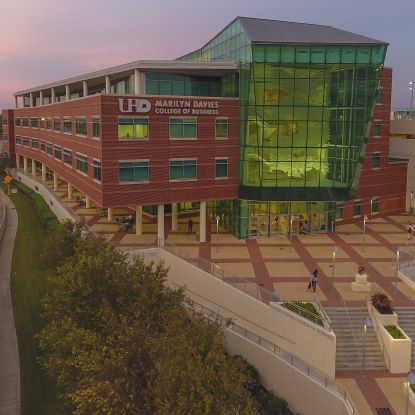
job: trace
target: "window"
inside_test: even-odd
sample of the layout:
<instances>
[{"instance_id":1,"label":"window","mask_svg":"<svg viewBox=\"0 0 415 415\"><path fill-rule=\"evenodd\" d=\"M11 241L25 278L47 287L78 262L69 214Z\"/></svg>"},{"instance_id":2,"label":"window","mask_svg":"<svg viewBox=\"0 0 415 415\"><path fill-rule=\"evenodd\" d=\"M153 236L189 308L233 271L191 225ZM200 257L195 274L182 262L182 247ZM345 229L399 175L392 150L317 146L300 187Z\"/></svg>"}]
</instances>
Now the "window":
<instances>
[{"instance_id":1,"label":"window","mask_svg":"<svg viewBox=\"0 0 415 415\"><path fill-rule=\"evenodd\" d=\"M46 121L46 129L51 130L52 130L52 120L51 118L47 118Z\"/></svg>"},{"instance_id":2,"label":"window","mask_svg":"<svg viewBox=\"0 0 415 415\"><path fill-rule=\"evenodd\" d=\"M40 128L42 129L46 128L46 119L43 117L41 117L40 120Z\"/></svg>"},{"instance_id":3,"label":"window","mask_svg":"<svg viewBox=\"0 0 415 415\"><path fill-rule=\"evenodd\" d=\"M149 122L148 118L126 117L120 117L118 121L118 139L148 139L149 135Z\"/></svg>"},{"instance_id":4,"label":"window","mask_svg":"<svg viewBox=\"0 0 415 415\"><path fill-rule=\"evenodd\" d=\"M55 145L54 148L54 155L56 159L61 160L61 147Z\"/></svg>"},{"instance_id":5,"label":"window","mask_svg":"<svg viewBox=\"0 0 415 415\"><path fill-rule=\"evenodd\" d=\"M29 146L29 138L27 137L23 137L23 145L25 146Z\"/></svg>"},{"instance_id":6,"label":"window","mask_svg":"<svg viewBox=\"0 0 415 415\"><path fill-rule=\"evenodd\" d=\"M93 136L95 138L99 138L100 136L100 118L98 117L94 117L92 118Z\"/></svg>"},{"instance_id":7,"label":"window","mask_svg":"<svg viewBox=\"0 0 415 415\"><path fill-rule=\"evenodd\" d=\"M101 162L97 160L93 160L93 165L92 163L93 169L93 178L96 180L101 181Z\"/></svg>"},{"instance_id":8,"label":"window","mask_svg":"<svg viewBox=\"0 0 415 415\"><path fill-rule=\"evenodd\" d=\"M72 166L72 151L68 150L69 149L64 149L64 153L63 151L64 157L64 163L70 166Z\"/></svg>"},{"instance_id":9,"label":"window","mask_svg":"<svg viewBox=\"0 0 415 415\"><path fill-rule=\"evenodd\" d=\"M86 122L86 118L84 117L76 117L76 134L86 136L87 134Z\"/></svg>"},{"instance_id":10,"label":"window","mask_svg":"<svg viewBox=\"0 0 415 415\"><path fill-rule=\"evenodd\" d=\"M383 90L381 87L379 90L378 88L375 98L375 103L378 104L382 104L383 96Z\"/></svg>"},{"instance_id":11,"label":"window","mask_svg":"<svg viewBox=\"0 0 415 415\"><path fill-rule=\"evenodd\" d=\"M20 118L15 118L15 126L19 127L21 125L21 121Z\"/></svg>"},{"instance_id":12,"label":"window","mask_svg":"<svg viewBox=\"0 0 415 415\"><path fill-rule=\"evenodd\" d=\"M361 214L361 200L356 200L354 201L353 212L353 216L357 216Z\"/></svg>"},{"instance_id":13,"label":"window","mask_svg":"<svg viewBox=\"0 0 415 415\"><path fill-rule=\"evenodd\" d=\"M46 146L46 150L48 155L52 155L52 145L51 143L47 143Z\"/></svg>"},{"instance_id":14,"label":"window","mask_svg":"<svg viewBox=\"0 0 415 415\"><path fill-rule=\"evenodd\" d=\"M44 152L45 150L45 143L44 141L40 141L40 150Z\"/></svg>"},{"instance_id":15,"label":"window","mask_svg":"<svg viewBox=\"0 0 415 415\"><path fill-rule=\"evenodd\" d=\"M64 134L65 133L72 133L72 122L71 118L64 118L63 123Z\"/></svg>"},{"instance_id":16,"label":"window","mask_svg":"<svg viewBox=\"0 0 415 415\"><path fill-rule=\"evenodd\" d=\"M336 203L335 218L336 219L342 219L343 217L343 204L341 203Z\"/></svg>"},{"instance_id":17,"label":"window","mask_svg":"<svg viewBox=\"0 0 415 415\"><path fill-rule=\"evenodd\" d=\"M34 128L38 128L39 126L39 119L35 117L33 117L30 119L31 127Z\"/></svg>"},{"instance_id":18,"label":"window","mask_svg":"<svg viewBox=\"0 0 415 415\"><path fill-rule=\"evenodd\" d=\"M60 132L60 118L55 117L53 120L53 130L56 131Z\"/></svg>"},{"instance_id":19,"label":"window","mask_svg":"<svg viewBox=\"0 0 415 415\"><path fill-rule=\"evenodd\" d=\"M170 118L169 123L169 128L170 138L197 138L197 118L187 118L183 119L175 118Z\"/></svg>"},{"instance_id":20,"label":"window","mask_svg":"<svg viewBox=\"0 0 415 415\"><path fill-rule=\"evenodd\" d=\"M4 133L3 136L3 140L5 141L9 141L9 137L8 134Z\"/></svg>"},{"instance_id":21,"label":"window","mask_svg":"<svg viewBox=\"0 0 415 415\"><path fill-rule=\"evenodd\" d=\"M376 153L372 153L372 168L379 168L380 166L380 153L378 152L374 152Z\"/></svg>"},{"instance_id":22,"label":"window","mask_svg":"<svg viewBox=\"0 0 415 415\"><path fill-rule=\"evenodd\" d=\"M21 137L20 136L16 136L15 139L16 144L21 144Z\"/></svg>"},{"instance_id":23,"label":"window","mask_svg":"<svg viewBox=\"0 0 415 415\"><path fill-rule=\"evenodd\" d=\"M24 127L28 127L29 125L29 119L27 118L22 118L22 126Z\"/></svg>"},{"instance_id":24,"label":"window","mask_svg":"<svg viewBox=\"0 0 415 415\"><path fill-rule=\"evenodd\" d=\"M32 148L37 149L39 149L39 140L35 139L33 139L32 138L31 143Z\"/></svg>"},{"instance_id":25,"label":"window","mask_svg":"<svg viewBox=\"0 0 415 415\"><path fill-rule=\"evenodd\" d=\"M227 178L228 176L228 159L226 158L218 158L216 159L215 160L215 178Z\"/></svg>"},{"instance_id":26,"label":"window","mask_svg":"<svg viewBox=\"0 0 415 415\"><path fill-rule=\"evenodd\" d=\"M218 138L228 138L228 119L226 118L216 118L215 131L215 137Z\"/></svg>"},{"instance_id":27,"label":"window","mask_svg":"<svg viewBox=\"0 0 415 415\"><path fill-rule=\"evenodd\" d=\"M372 197L371 202L371 212L374 213L378 212L379 206L379 198L377 197Z\"/></svg>"},{"instance_id":28,"label":"window","mask_svg":"<svg viewBox=\"0 0 415 415\"><path fill-rule=\"evenodd\" d=\"M6 117L2 117L2 124L4 125L8 125L8 119Z\"/></svg>"},{"instance_id":29,"label":"window","mask_svg":"<svg viewBox=\"0 0 415 415\"><path fill-rule=\"evenodd\" d=\"M76 155L76 159L77 169L78 170L83 173L87 174L88 170L87 159L87 157L77 153Z\"/></svg>"},{"instance_id":30,"label":"window","mask_svg":"<svg viewBox=\"0 0 415 415\"><path fill-rule=\"evenodd\" d=\"M119 162L119 182L149 182L149 161L130 161L128 162Z\"/></svg>"},{"instance_id":31,"label":"window","mask_svg":"<svg viewBox=\"0 0 415 415\"><path fill-rule=\"evenodd\" d=\"M170 174L170 180L191 180L197 178L197 159L192 159L190 160L170 160L170 164L169 168Z\"/></svg>"},{"instance_id":32,"label":"window","mask_svg":"<svg viewBox=\"0 0 415 415\"><path fill-rule=\"evenodd\" d=\"M373 129L373 133L375 137L381 136L381 130L382 130L381 128L382 126L380 122L375 121Z\"/></svg>"}]
</instances>

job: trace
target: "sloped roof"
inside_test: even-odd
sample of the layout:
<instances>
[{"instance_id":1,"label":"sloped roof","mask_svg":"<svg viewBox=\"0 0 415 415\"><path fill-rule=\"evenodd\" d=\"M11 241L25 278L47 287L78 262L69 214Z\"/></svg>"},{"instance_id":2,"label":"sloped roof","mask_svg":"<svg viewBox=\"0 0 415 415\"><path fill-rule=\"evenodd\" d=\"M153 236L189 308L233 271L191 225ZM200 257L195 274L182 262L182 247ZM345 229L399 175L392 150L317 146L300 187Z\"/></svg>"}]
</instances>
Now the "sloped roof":
<instances>
[{"instance_id":1,"label":"sloped roof","mask_svg":"<svg viewBox=\"0 0 415 415\"><path fill-rule=\"evenodd\" d=\"M300 44L377 44L386 45L388 43L329 26L303 23L245 17L238 17L234 20L239 20L252 43L277 43Z\"/></svg>"}]
</instances>

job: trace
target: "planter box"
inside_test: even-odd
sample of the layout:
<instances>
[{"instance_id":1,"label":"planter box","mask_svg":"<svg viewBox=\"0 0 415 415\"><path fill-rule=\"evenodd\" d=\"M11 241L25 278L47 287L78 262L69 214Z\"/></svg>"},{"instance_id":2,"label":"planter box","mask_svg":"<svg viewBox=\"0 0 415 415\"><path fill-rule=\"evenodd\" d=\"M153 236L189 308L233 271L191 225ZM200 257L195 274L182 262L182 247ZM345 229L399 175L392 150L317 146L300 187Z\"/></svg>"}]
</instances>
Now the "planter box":
<instances>
[{"instance_id":1,"label":"planter box","mask_svg":"<svg viewBox=\"0 0 415 415\"><path fill-rule=\"evenodd\" d=\"M375 327L376 321L379 325L383 326L390 325L398 325L398 315L394 312L391 314L383 314L379 313L377 309L373 306L371 302L368 302L368 308L369 314L371 317L373 323ZM377 328L375 328L375 331L377 331Z\"/></svg>"},{"instance_id":2,"label":"planter box","mask_svg":"<svg viewBox=\"0 0 415 415\"><path fill-rule=\"evenodd\" d=\"M405 398L409 389L409 401L411 405L415 406L415 394L410 387L408 388L408 386L406 382L403 385L403 390Z\"/></svg>"},{"instance_id":3,"label":"planter box","mask_svg":"<svg viewBox=\"0 0 415 415\"><path fill-rule=\"evenodd\" d=\"M386 350L389 357L389 362L386 362L390 373L407 373L411 368L411 353L412 341L401 328L397 326L406 338L402 339L394 339L385 328L384 326L380 326L380 334L382 338L384 346Z\"/></svg>"}]
</instances>

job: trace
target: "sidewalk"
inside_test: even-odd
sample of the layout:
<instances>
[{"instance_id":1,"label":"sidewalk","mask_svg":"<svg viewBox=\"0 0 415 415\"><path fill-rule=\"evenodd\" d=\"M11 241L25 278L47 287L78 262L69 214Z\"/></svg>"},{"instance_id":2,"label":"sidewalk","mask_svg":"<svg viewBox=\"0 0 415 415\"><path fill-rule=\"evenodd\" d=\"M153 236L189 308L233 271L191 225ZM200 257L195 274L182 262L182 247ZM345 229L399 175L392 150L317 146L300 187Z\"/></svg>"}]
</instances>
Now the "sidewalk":
<instances>
[{"instance_id":1,"label":"sidewalk","mask_svg":"<svg viewBox=\"0 0 415 415\"><path fill-rule=\"evenodd\" d=\"M20 371L18 349L10 289L10 280L11 264L15 238L17 229L18 219L14 206L7 196L0 189L0 203L6 203L6 228L3 239L0 243L0 415L20 415Z\"/></svg>"}]
</instances>

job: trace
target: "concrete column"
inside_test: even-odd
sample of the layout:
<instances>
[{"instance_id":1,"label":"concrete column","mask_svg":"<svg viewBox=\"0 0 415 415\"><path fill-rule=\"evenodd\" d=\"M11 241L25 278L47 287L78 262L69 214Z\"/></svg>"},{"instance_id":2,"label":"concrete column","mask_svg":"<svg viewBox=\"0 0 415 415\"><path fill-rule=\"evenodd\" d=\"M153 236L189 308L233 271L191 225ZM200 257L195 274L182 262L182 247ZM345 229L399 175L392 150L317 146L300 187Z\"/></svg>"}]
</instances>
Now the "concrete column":
<instances>
[{"instance_id":1,"label":"concrete column","mask_svg":"<svg viewBox=\"0 0 415 415\"><path fill-rule=\"evenodd\" d=\"M178 211L178 207L177 203L172 203L172 231L175 232L178 230L178 217L177 213Z\"/></svg>"},{"instance_id":2,"label":"concrete column","mask_svg":"<svg viewBox=\"0 0 415 415\"><path fill-rule=\"evenodd\" d=\"M18 96L15 96L15 108L19 108L18 105Z\"/></svg>"},{"instance_id":3,"label":"concrete column","mask_svg":"<svg viewBox=\"0 0 415 415\"><path fill-rule=\"evenodd\" d=\"M53 175L53 190L56 191L58 190L58 175L54 170Z\"/></svg>"},{"instance_id":4,"label":"concrete column","mask_svg":"<svg viewBox=\"0 0 415 415\"><path fill-rule=\"evenodd\" d=\"M165 238L164 229L164 206L165 205L162 204L158 205L158 218L157 222L158 226L158 246L163 247L164 245L164 236Z\"/></svg>"},{"instance_id":5,"label":"concrete column","mask_svg":"<svg viewBox=\"0 0 415 415\"><path fill-rule=\"evenodd\" d=\"M45 163L43 163L41 164L41 168L42 182L45 183L46 181L46 167Z\"/></svg>"},{"instance_id":6,"label":"concrete column","mask_svg":"<svg viewBox=\"0 0 415 415\"><path fill-rule=\"evenodd\" d=\"M89 96L88 95L88 86L87 81L84 80L82 84L83 84L83 97Z\"/></svg>"},{"instance_id":7,"label":"concrete column","mask_svg":"<svg viewBox=\"0 0 415 415\"><path fill-rule=\"evenodd\" d=\"M201 201L200 204L200 216L199 221L200 225L199 230L199 242L206 242L206 201Z\"/></svg>"},{"instance_id":8,"label":"concrete column","mask_svg":"<svg viewBox=\"0 0 415 415\"><path fill-rule=\"evenodd\" d=\"M113 221L113 208L108 208L107 211L107 220L109 221Z\"/></svg>"},{"instance_id":9,"label":"concrete column","mask_svg":"<svg viewBox=\"0 0 415 415\"><path fill-rule=\"evenodd\" d=\"M34 106L33 93L30 93L29 95L30 107L33 107Z\"/></svg>"},{"instance_id":10,"label":"concrete column","mask_svg":"<svg viewBox=\"0 0 415 415\"><path fill-rule=\"evenodd\" d=\"M136 235L142 235L143 231L142 218L142 206L137 205L136 208L135 217L136 215L135 223L136 221Z\"/></svg>"},{"instance_id":11,"label":"concrete column","mask_svg":"<svg viewBox=\"0 0 415 415\"><path fill-rule=\"evenodd\" d=\"M23 159L23 165L24 173L27 174L28 172L28 161L27 157L24 156Z\"/></svg>"},{"instance_id":12,"label":"concrete column","mask_svg":"<svg viewBox=\"0 0 415 415\"><path fill-rule=\"evenodd\" d=\"M32 159L31 167L32 173L32 177L35 178L36 176L36 163L34 159Z\"/></svg>"},{"instance_id":13,"label":"concrete column","mask_svg":"<svg viewBox=\"0 0 415 415\"><path fill-rule=\"evenodd\" d=\"M109 76L105 76L105 92L106 94L110 94L111 90L110 76L109 78Z\"/></svg>"},{"instance_id":14,"label":"concrete column","mask_svg":"<svg viewBox=\"0 0 415 415\"><path fill-rule=\"evenodd\" d=\"M20 157L17 153L16 155L16 168L19 169L20 167Z\"/></svg>"},{"instance_id":15,"label":"concrete column","mask_svg":"<svg viewBox=\"0 0 415 415\"><path fill-rule=\"evenodd\" d=\"M70 87L67 83L67 85L65 85L66 99L66 101L69 101L70 99Z\"/></svg>"},{"instance_id":16,"label":"concrete column","mask_svg":"<svg viewBox=\"0 0 415 415\"><path fill-rule=\"evenodd\" d=\"M134 74L134 93L136 94L140 94L142 93L141 82L141 72L137 69L135 69Z\"/></svg>"},{"instance_id":17,"label":"concrete column","mask_svg":"<svg viewBox=\"0 0 415 415\"><path fill-rule=\"evenodd\" d=\"M87 196L85 196L85 206L88 210L91 206L91 199Z\"/></svg>"},{"instance_id":18,"label":"concrete column","mask_svg":"<svg viewBox=\"0 0 415 415\"><path fill-rule=\"evenodd\" d=\"M67 185L67 195L68 199L70 199L71 200L73 196L73 188L72 184L68 182Z\"/></svg>"},{"instance_id":19,"label":"concrete column","mask_svg":"<svg viewBox=\"0 0 415 415\"><path fill-rule=\"evenodd\" d=\"M51 88L51 102L52 104L56 102L56 93L55 88Z\"/></svg>"},{"instance_id":20,"label":"concrete column","mask_svg":"<svg viewBox=\"0 0 415 415\"><path fill-rule=\"evenodd\" d=\"M44 102L43 91L40 91L40 106L43 106L44 104Z\"/></svg>"}]
</instances>

